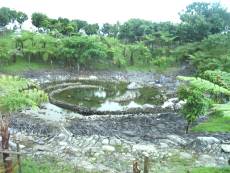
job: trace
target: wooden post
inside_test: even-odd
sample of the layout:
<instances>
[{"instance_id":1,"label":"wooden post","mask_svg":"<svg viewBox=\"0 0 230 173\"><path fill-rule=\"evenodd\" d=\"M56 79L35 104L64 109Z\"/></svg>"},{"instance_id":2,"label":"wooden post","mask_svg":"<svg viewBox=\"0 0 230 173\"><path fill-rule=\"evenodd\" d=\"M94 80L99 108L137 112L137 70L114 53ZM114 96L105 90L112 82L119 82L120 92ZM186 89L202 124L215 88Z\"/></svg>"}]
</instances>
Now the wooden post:
<instances>
[{"instance_id":1,"label":"wooden post","mask_svg":"<svg viewBox=\"0 0 230 173\"><path fill-rule=\"evenodd\" d=\"M133 173L140 173L139 164L138 166L138 161L136 159L133 163Z\"/></svg>"},{"instance_id":2,"label":"wooden post","mask_svg":"<svg viewBox=\"0 0 230 173\"><path fill-rule=\"evenodd\" d=\"M5 163L6 165L5 170L6 168L5 173L13 173L13 167L12 158L10 157L8 157L5 159L6 163Z\"/></svg>"},{"instance_id":3,"label":"wooden post","mask_svg":"<svg viewBox=\"0 0 230 173\"><path fill-rule=\"evenodd\" d=\"M148 156L144 156L144 173L149 173L149 157Z\"/></svg>"},{"instance_id":4,"label":"wooden post","mask_svg":"<svg viewBox=\"0 0 230 173\"><path fill-rule=\"evenodd\" d=\"M18 142L17 145L17 153L18 151L17 158L18 165L19 167L18 172L21 173L22 173L21 162L20 153L19 155L20 151L20 147Z\"/></svg>"},{"instance_id":5,"label":"wooden post","mask_svg":"<svg viewBox=\"0 0 230 173\"><path fill-rule=\"evenodd\" d=\"M7 118L8 117L2 117L0 126L1 126L0 128L2 140L1 144L2 142L2 150L8 150L9 148L9 143L10 133L8 128L9 126L9 122ZM8 158L10 156L9 153L3 153L3 162L6 163L6 158Z\"/></svg>"}]
</instances>

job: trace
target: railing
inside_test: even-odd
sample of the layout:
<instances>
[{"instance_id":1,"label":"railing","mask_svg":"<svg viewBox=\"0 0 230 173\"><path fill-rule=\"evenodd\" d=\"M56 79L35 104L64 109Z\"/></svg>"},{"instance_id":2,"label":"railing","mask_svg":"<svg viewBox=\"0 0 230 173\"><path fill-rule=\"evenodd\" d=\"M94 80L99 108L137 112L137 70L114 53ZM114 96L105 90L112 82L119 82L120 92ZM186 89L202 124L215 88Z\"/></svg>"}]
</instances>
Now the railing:
<instances>
[{"instance_id":1,"label":"railing","mask_svg":"<svg viewBox=\"0 0 230 173\"><path fill-rule=\"evenodd\" d=\"M19 143L17 143L17 151L1 150L0 149L0 153L4 154L15 155L16 155L17 159L15 160L17 160L15 164L13 164L13 158L11 157L7 157L5 160L5 161L4 165L0 166L0 173L13 173L17 168L18 172L18 173L22 173L21 161L21 157L22 153L20 151Z\"/></svg>"}]
</instances>

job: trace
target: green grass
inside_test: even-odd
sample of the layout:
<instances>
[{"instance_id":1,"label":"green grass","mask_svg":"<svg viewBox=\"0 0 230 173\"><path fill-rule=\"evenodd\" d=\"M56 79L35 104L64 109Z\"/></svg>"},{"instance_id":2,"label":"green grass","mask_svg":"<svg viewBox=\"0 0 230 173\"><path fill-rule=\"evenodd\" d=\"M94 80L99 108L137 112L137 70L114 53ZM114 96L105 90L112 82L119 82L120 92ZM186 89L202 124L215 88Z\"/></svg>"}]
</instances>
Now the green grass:
<instances>
[{"instance_id":1,"label":"green grass","mask_svg":"<svg viewBox=\"0 0 230 173\"><path fill-rule=\"evenodd\" d=\"M74 165L71 165L67 163L63 165L63 164L58 163L56 159L49 158L49 161L46 160L44 161L33 160L28 158L28 159L23 160L22 165L22 172L25 173L89 173L89 172L82 169L77 169L79 168L74 167ZM15 173L17 173L17 170L15 170ZM97 173L95 172L90 172L93 173Z\"/></svg>"},{"instance_id":2,"label":"green grass","mask_svg":"<svg viewBox=\"0 0 230 173\"><path fill-rule=\"evenodd\" d=\"M216 112L212 114L208 120L204 122L199 124L192 129L193 131L198 132L230 132L230 103L225 103L227 104L214 104L213 110Z\"/></svg>"},{"instance_id":3,"label":"green grass","mask_svg":"<svg viewBox=\"0 0 230 173\"><path fill-rule=\"evenodd\" d=\"M189 172L192 173L229 173L230 171L230 167L220 168L206 167L200 167L198 168L194 168Z\"/></svg>"},{"instance_id":4,"label":"green grass","mask_svg":"<svg viewBox=\"0 0 230 173\"><path fill-rule=\"evenodd\" d=\"M230 117L213 117L211 118L205 122L201 123L193 128L192 131L199 132L230 132Z\"/></svg>"},{"instance_id":5,"label":"green grass","mask_svg":"<svg viewBox=\"0 0 230 173\"><path fill-rule=\"evenodd\" d=\"M33 70L37 70L46 69L50 68L50 65L43 63L33 62L29 63L25 60L21 59L18 58L16 63L8 65L6 65L0 68L2 70L0 70L1 72L10 73L15 73L28 71Z\"/></svg>"}]
</instances>

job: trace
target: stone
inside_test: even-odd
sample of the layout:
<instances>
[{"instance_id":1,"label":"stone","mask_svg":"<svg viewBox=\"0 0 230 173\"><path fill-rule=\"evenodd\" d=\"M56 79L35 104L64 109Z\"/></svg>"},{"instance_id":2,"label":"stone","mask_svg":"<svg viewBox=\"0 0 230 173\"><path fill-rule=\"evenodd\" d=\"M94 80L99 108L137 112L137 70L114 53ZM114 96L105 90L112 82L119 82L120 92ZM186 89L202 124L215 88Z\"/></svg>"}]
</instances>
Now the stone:
<instances>
[{"instance_id":1,"label":"stone","mask_svg":"<svg viewBox=\"0 0 230 173\"><path fill-rule=\"evenodd\" d=\"M139 152L143 153L144 152L149 154L154 153L158 152L157 151L157 150L154 145L148 144L145 145L141 144L137 144L133 146L133 151L135 152Z\"/></svg>"},{"instance_id":2,"label":"stone","mask_svg":"<svg viewBox=\"0 0 230 173\"><path fill-rule=\"evenodd\" d=\"M150 108L154 108L156 106L149 104L145 104L141 107L144 109Z\"/></svg>"},{"instance_id":3,"label":"stone","mask_svg":"<svg viewBox=\"0 0 230 173\"><path fill-rule=\"evenodd\" d=\"M103 139L102 142L103 145L108 145L109 141L108 139Z\"/></svg>"},{"instance_id":4,"label":"stone","mask_svg":"<svg viewBox=\"0 0 230 173\"><path fill-rule=\"evenodd\" d=\"M182 106L187 102L182 100L180 101L179 102L174 105L176 106L174 106L176 110L178 110L182 108Z\"/></svg>"},{"instance_id":5,"label":"stone","mask_svg":"<svg viewBox=\"0 0 230 173\"><path fill-rule=\"evenodd\" d=\"M180 145L185 145L187 143L186 140L185 140L181 137L177 135L168 135L167 138L175 143L179 144Z\"/></svg>"},{"instance_id":6,"label":"stone","mask_svg":"<svg viewBox=\"0 0 230 173\"><path fill-rule=\"evenodd\" d=\"M42 145L43 146L39 145L37 145L33 147L33 150L36 151L49 151L51 150L47 147Z\"/></svg>"},{"instance_id":7,"label":"stone","mask_svg":"<svg viewBox=\"0 0 230 173\"><path fill-rule=\"evenodd\" d=\"M230 153L230 144L222 144L221 147L222 151L228 153Z\"/></svg>"},{"instance_id":8,"label":"stone","mask_svg":"<svg viewBox=\"0 0 230 173\"><path fill-rule=\"evenodd\" d=\"M139 84L135 82L131 82L127 87L127 89L128 89L132 90L141 88L143 87Z\"/></svg>"},{"instance_id":9,"label":"stone","mask_svg":"<svg viewBox=\"0 0 230 173\"><path fill-rule=\"evenodd\" d=\"M89 79L92 80L97 80L99 78L96 76L91 75L90 77L89 75Z\"/></svg>"},{"instance_id":10,"label":"stone","mask_svg":"<svg viewBox=\"0 0 230 173\"><path fill-rule=\"evenodd\" d=\"M209 144L220 143L220 140L214 137L197 137L196 140L204 143Z\"/></svg>"},{"instance_id":11,"label":"stone","mask_svg":"<svg viewBox=\"0 0 230 173\"><path fill-rule=\"evenodd\" d=\"M167 143L162 143L161 141L160 146L162 148L168 148L169 147Z\"/></svg>"},{"instance_id":12,"label":"stone","mask_svg":"<svg viewBox=\"0 0 230 173\"><path fill-rule=\"evenodd\" d=\"M178 102L178 98L171 98L166 101L164 103L161 107L163 108L167 108L174 109L174 106L176 102L177 100Z\"/></svg>"},{"instance_id":13,"label":"stone","mask_svg":"<svg viewBox=\"0 0 230 173\"><path fill-rule=\"evenodd\" d=\"M68 146L68 143L63 141L60 141L59 144L61 146Z\"/></svg>"},{"instance_id":14,"label":"stone","mask_svg":"<svg viewBox=\"0 0 230 173\"><path fill-rule=\"evenodd\" d=\"M26 136L26 135L22 133L18 133L17 132L16 137L17 140L22 142L22 141L24 142L27 141L25 142L30 141L34 141L33 137L31 136Z\"/></svg>"},{"instance_id":15,"label":"stone","mask_svg":"<svg viewBox=\"0 0 230 173\"><path fill-rule=\"evenodd\" d=\"M112 138L112 140L111 138L109 143L112 145L121 145L122 144L121 140L120 140L116 138Z\"/></svg>"},{"instance_id":16,"label":"stone","mask_svg":"<svg viewBox=\"0 0 230 173\"><path fill-rule=\"evenodd\" d=\"M180 152L180 158L189 160L190 159L194 158L193 157L190 153L184 152Z\"/></svg>"},{"instance_id":17,"label":"stone","mask_svg":"<svg viewBox=\"0 0 230 173\"><path fill-rule=\"evenodd\" d=\"M11 141L9 141L9 145L12 149L16 150L17 148L17 144ZM26 147L23 145L19 145L19 146L21 149Z\"/></svg>"},{"instance_id":18,"label":"stone","mask_svg":"<svg viewBox=\"0 0 230 173\"><path fill-rule=\"evenodd\" d=\"M218 139L214 137L198 137L196 138L192 141L192 142L187 145L188 148L193 149L200 152L213 152L211 153L219 152L221 148L220 145L221 141Z\"/></svg>"},{"instance_id":19,"label":"stone","mask_svg":"<svg viewBox=\"0 0 230 173\"><path fill-rule=\"evenodd\" d=\"M102 148L103 151L108 152L114 152L115 150L116 149L112 146L108 145L103 145Z\"/></svg>"},{"instance_id":20,"label":"stone","mask_svg":"<svg viewBox=\"0 0 230 173\"><path fill-rule=\"evenodd\" d=\"M133 101L131 101L127 106L127 108L141 108L141 105L138 104Z\"/></svg>"},{"instance_id":21,"label":"stone","mask_svg":"<svg viewBox=\"0 0 230 173\"><path fill-rule=\"evenodd\" d=\"M209 155L204 154L199 156L197 162L196 160L196 165L199 166L209 167L213 167L217 166L216 163L215 158Z\"/></svg>"},{"instance_id":22,"label":"stone","mask_svg":"<svg viewBox=\"0 0 230 173\"><path fill-rule=\"evenodd\" d=\"M59 134L59 135L55 137L55 140L60 141L64 141L66 139L66 135L62 133Z\"/></svg>"}]
</instances>

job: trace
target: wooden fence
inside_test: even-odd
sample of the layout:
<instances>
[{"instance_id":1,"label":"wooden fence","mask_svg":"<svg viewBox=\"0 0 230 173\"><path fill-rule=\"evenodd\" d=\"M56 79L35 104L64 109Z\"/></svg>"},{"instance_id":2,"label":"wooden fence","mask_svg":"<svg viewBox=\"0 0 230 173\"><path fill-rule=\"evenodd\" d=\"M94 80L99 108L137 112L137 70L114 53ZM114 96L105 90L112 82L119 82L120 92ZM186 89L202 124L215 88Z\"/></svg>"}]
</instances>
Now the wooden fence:
<instances>
[{"instance_id":1,"label":"wooden fence","mask_svg":"<svg viewBox=\"0 0 230 173\"><path fill-rule=\"evenodd\" d=\"M13 171L17 170L18 173L22 173L21 160L21 154L20 150L19 143L17 143L17 151L1 150L0 149L0 153L5 154L9 154L10 156L5 159L5 162L3 162L3 165L0 165L0 173L13 173ZM12 154L13 155L17 156L16 157L16 163L13 163L14 158L13 160Z\"/></svg>"}]
</instances>

